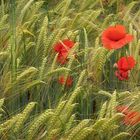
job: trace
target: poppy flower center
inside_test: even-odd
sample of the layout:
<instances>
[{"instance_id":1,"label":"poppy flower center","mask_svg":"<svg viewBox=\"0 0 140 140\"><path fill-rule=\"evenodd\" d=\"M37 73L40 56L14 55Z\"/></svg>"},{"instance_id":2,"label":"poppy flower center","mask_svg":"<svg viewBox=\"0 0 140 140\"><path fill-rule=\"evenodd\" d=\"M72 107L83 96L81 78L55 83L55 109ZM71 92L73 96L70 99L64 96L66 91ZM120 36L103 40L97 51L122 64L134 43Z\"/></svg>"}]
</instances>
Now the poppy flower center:
<instances>
[{"instance_id":1,"label":"poppy flower center","mask_svg":"<svg viewBox=\"0 0 140 140\"><path fill-rule=\"evenodd\" d=\"M116 29L113 29L109 31L108 34L108 38L113 41L118 41L123 38L125 37L125 32L120 31Z\"/></svg>"}]
</instances>

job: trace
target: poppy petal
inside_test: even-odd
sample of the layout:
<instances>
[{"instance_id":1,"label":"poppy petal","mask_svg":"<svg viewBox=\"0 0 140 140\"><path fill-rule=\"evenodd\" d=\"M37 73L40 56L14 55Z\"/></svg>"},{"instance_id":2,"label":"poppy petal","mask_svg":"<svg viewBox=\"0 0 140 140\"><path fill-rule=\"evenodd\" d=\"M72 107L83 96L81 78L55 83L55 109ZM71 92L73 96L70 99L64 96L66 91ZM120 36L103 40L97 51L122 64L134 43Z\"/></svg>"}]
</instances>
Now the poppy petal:
<instances>
[{"instance_id":1,"label":"poppy petal","mask_svg":"<svg viewBox=\"0 0 140 140\"><path fill-rule=\"evenodd\" d=\"M67 80L64 76L60 76L58 82L62 85L66 84L66 86L70 87L71 86L73 82L73 78L70 76L67 77Z\"/></svg>"},{"instance_id":2,"label":"poppy petal","mask_svg":"<svg viewBox=\"0 0 140 140\"><path fill-rule=\"evenodd\" d=\"M73 41L67 39L62 41L64 42L63 43L66 47L71 48L73 47L75 43Z\"/></svg>"},{"instance_id":3,"label":"poppy petal","mask_svg":"<svg viewBox=\"0 0 140 140\"><path fill-rule=\"evenodd\" d=\"M128 57L123 57L118 60L117 65L119 70L126 71L131 70L133 67L134 69L134 67L136 63L133 57L134 56L126 56Z\"/></svg>"},{"instance_id":4,"label":"poppy petal","mask_svg":"<svg viewBox=\"0 0 140 140\"><path fill-rule=\"evenodd\" d=\"M127 34L124 26L120 25L115 25L117 26L111 26L106 29L102 34L101 40L104 47L110 50L113 49L117 49L121 48L133 40L133 36L129 34Z\"/></svg>"},{"instance_id":5,"label":"poppy petal","mask_svg":"<svg viewBox=\"0 0 140 140\"><path fill-rule=\"evenodd\" d=\"M54 45L54 49L56 53L57 51L59 53L61 51L62 47L61 43L58 43Z\"/></svg>"},{"instance_id":6,"label":"poppy petal","mask_svg":"<svg viewBox=\"0 0 140 140\"><path fill-rule=\"evenodd\" d=\"M125 37L126 31L125 32L125 27L121 25L117 25L113 27L110 27L107 31L107 35L109 39L113 41L117 41Z\"/></svg>"},{"instance_id":7,"label":"poppy petal","mask_svg":"<svg viewBox=\"0 0 140 140\"><path fill-rule=\"evenodd\" d=\"M70 50L74 45L75 43L72 41L68 39L66 39L64 40L59 42L54 45L54 48L55 52L59 53L58 54L57 61L61 64L65 64L67 61L67 57Z\"/></svg>"},{"instance_id":8,"label":"poppy petal","mask_svg":"<svg viewBox=\"0 0 140 140\"><path fill-rule=\"evenodd\" d=\"M120 80L128 80L128 78L129 72L127 71L117 70L115 73L116 77Z\"/></svg>"},{"instance_id":9,"label":"poppy petal","mask_svg":"<svg viewBox=\"0 0 140 140\"><path fill-rule=\"evenodd\" d=\"M124 37L125 38L118 40L120 41L115 42L111 42L111 44L110 44L112 49L120 49L121 48L133 40L133 36L128 34Z\"/></svg>"}]
</instances>

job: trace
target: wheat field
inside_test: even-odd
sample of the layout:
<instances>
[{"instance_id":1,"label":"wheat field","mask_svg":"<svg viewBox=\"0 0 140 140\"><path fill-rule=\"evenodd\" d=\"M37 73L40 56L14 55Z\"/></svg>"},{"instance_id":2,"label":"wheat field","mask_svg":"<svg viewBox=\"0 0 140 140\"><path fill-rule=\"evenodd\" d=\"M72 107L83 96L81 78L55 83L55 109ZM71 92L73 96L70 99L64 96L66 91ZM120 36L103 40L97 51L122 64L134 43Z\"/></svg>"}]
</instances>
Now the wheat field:
<instances>
[{"instance_id":1,"label":"wheat field","mask_svg":"<svg viewBox=\"0 0 140 140\"><path fill-rule=\"evenodd\" d=\"M140 0L0 0L0 140L140 140L140 46Z\"/></svg>"}]
</instances>

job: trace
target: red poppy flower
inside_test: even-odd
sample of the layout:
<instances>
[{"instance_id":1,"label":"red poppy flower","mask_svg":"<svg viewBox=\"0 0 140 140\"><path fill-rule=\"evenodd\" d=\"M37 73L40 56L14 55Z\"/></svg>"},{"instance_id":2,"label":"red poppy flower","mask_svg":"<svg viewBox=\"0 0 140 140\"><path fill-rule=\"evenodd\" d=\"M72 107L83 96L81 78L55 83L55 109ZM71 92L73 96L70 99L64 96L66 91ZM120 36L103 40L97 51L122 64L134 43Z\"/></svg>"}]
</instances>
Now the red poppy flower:
<instances>
[{"instance_id":1,"label":"red poppy flower","mask_svg":"<svg viewBox=\"0 0 140 140\"><path fill-rule=\"evenodd\" d=\"M123 121L125 125L132 125L132 126L137 124L140 123L140 112L134 111L132 109L128 109L130 108L126 106L117 106L117 108L116 108L118 112L120 112L124 114L125 116L124 115L124 120Z\"/></svg>"},{"instance_id":2,"label":"red poppy flower","mask_svg":"<svg viewBox=\"0 0 140 140\"><path fill-rule=\"evenodd\" d=\"M67 58L70 50L74 45L75 43L73 41L67 39L65 40L61 41L63 42L59 42L54 45L54 49L58 54L57 61L62 64L65 64L67 62Z\"/></svg>"},{"instance_id":3,"label":"red poppy flower","mask_svg":"<svg viewBox=\"0 0 140 140\"><path fill-rule=\"evenodd\" d=\"M127 71L133 69L136 63L133 57L131 56L127 56L129 57L123 57L118 60L117 64L117 68L120 70Z\"/></svg>"},{"instance_id":4,"label":"red poppy flower","mask_svg":"<svg viewBox=\"0 0 140 140\"><path fill-rule=\"evenodd\" d=\"M129 72L127 71L117 70L115 73L116 77L120 80L128 80L129 74Z\"/></svg>"},{"instance_id":5,"label":"red poppy flower","mask_svg":"<svg viewBox=\"0 0 140 140\"><path fill-rule=\"evenodd\" d=\"M102 34L101 38L103 46L108 49L110 50L113 49L117 49L121 48L125 45L132 41L133 40L133 36L129 34L126 33L126 30L124 26L122 25L114 25L116 26L111 26L106 29Z\"/></svg>"},{"instance_id":6,"label":"red poppy flower","mask_svg":"<svg viewBox=\"0 0 140 140\"><path fill-rule=\"evenodd\" d=\"M73 81L73 78L70 76L67 77L67 80L64 76L60 76L59 79L59 83L63 85L66 84L67 87L68 85L68 87L72 85Z\"/></svg>"},{"instance_id":7,"label":"red poppy flower","mask_svg":"<svg viewBox=\"0 0 140 140\"><path fill-rule=\"evenodd\" d=\"M134 67L136 63L133 57L131 56L127 56L129 57L123 57L119 59L117 63L115 63L115 65L118 69L115 73L116 77L120 80L128 80L129 76L130 69L131 71Z\"/></svg>"}]
</instances>

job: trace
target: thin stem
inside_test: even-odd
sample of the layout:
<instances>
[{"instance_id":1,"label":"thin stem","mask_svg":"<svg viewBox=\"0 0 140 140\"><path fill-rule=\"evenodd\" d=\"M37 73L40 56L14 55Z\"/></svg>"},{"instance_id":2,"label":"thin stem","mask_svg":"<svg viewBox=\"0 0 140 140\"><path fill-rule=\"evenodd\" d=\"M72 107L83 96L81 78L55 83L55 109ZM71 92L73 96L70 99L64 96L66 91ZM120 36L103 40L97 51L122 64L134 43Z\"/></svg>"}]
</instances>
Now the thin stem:
<instances>
[{"instance_id":1,"label":"thin stem","mask_svg":"<svg viewBox=\"0 0 140 140\"><path fill-rule=\"evenodd\" d=\"M17 62L16 57L16 21L15 6L15 0L10 0L10 25L11 35L10 39L11 49L11 75L12 77L11 76L12 84L14 80L15 82L16 76L17 63L16 60Z\"/></svg>"}]
</instances>

